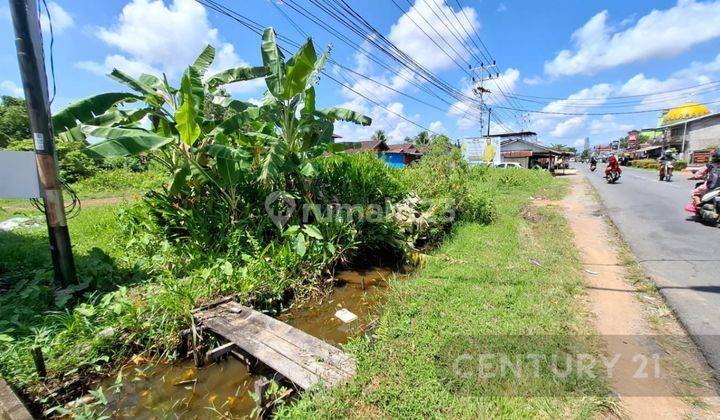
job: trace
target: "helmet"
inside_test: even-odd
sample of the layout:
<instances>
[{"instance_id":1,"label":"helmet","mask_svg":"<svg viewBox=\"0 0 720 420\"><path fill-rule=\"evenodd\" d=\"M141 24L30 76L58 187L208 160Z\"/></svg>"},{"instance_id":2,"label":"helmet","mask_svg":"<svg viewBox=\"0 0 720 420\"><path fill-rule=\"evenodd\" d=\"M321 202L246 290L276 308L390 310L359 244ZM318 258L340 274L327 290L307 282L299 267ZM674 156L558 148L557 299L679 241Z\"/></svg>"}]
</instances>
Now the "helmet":
<instances>
[{"instance_id":1,"label":"helmet","mask_svg":"<svg viewBox=\"0 0 720 420\"><path fill-rule=\"evenodd\" d=\"M667 156L671 156L672 154L671 150L667 149L669 150L665 150L664 155Z\"/></svg>"},{"instance_id":2,"label":"helmet","mask_svg":"<svg viewBox=\"0 0 720 420\"><path fill-rule=\"evenodd\" d=\"M720 162L720 149L715 149L715 150L711 155L711 161L716 162Z\"/></svg>"}]
</instances>

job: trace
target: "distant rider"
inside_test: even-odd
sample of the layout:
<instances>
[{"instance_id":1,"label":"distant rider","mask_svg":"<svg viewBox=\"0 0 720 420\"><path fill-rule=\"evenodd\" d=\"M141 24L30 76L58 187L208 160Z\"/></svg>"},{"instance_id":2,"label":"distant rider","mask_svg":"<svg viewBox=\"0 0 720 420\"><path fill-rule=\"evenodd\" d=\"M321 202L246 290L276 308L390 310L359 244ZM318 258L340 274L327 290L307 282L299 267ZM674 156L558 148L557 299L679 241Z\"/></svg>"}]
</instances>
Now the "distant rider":
<instances>
[{"instance_id":1,"label":"distant rider","mask_svg":"<svg viewBox=\"0 0 720 420\"><path fill-rule=\"evenodd\" d=\"M622 172L621 168L620 168L618 160L614 153L609 156L608 160L608 164L606 168L605 169L605 176L608 176L613 170L621 174Z\"/></svg>"},{"instance_id":2,"label":"distant rider","mask_svg":"<svg viewBox=\"0 0 720 420\"><path fill-rule=\"evenodd\" d=\"M597 160L595 156L592 156L590 159L590 165L592 166L596 166L597 164Z\"/></svg>"}]
</instances>

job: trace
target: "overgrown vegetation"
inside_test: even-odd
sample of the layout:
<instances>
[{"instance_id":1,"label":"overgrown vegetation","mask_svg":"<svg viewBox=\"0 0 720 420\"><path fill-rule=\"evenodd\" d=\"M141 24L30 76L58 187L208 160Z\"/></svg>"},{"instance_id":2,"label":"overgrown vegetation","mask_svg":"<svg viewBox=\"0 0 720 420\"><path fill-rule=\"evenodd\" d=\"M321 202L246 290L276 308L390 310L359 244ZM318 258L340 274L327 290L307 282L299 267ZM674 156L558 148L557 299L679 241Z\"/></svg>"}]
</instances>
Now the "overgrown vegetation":
<instances>
[{"instance_id":1,"label":"overgrown vegetation","mask_svg":"<svg viewBox=\"0 0 720 420\"><path fill-rule=\"evenodd\" d=\"M399 262L411 252L438 243L458 218L490 223L496 215L488 191L497 184L479 185L487 170L470 168L445 137L429 145L428 159L402 173L373 156L337 154L332 137L335 120L369 124L370 119L344 108L315 108L315 86L329 50L318 57L311 39L288 61L277 47L272 29L263 35L263 66L231 69L212 75L204 74L213 61L214 49L208 46L183 75L179 88L171 87L166 78L147 75L135 79L116 69L110 76L135 91L104 93L73 104L52 118L60 142L85 143L81 157L96 162L138 162L149 167L140 179L127 167L101 169L74 184L77 191L101 193L121 187L147 191L129 204L88 208L70 222L80 284L57 290L49 266L44 229L0 233L0 373L45 409L63 402L75 388L80 389L98 372L105 372L137 352L173 357L178 330L192 324L190 310L206 300L235 293L246 303L267 311L281 311L292 296L299 297L324 289L336 267L360 261ZM264 76L269 89L261 106L242 102L225 95L222 85ZM39 345L46 356L49 378L40 382L34 369L30 349ZM511 187L514 175L509 171L496 181ZM75 149L60 159L73 160ZM103 140L87 144L88 136Z\"/></svg>"},{"instance_id":2,"label":"overgrown vegetation","mask_svg":"<svg viewBox=\"0 0 720 420\"><path fill-rule=\"evenodd\" d=\"M576 339L592 332L582 311L576 306L583 287L577 258L563 215L555 208L526 207L532 195L552 198L562 194L563 186L543 172L490 170L472 177L471 188L492 189L497 206L496 221L490 225L467 221L457 226L451 238L427 258L425 266L409 281L394 284L383 307L383 313L373 334L355 339L347 348L358 358L358 374L349 385L312 394L292 405L283 405L276 418L334 418L357 417L388 418L475 418L479 417L528 418L591 418L603 414L612 404L612 398L604 383L602 374L589 378L570 377L560 381L548 371L517 382L513 376L494 376L488 381L477 380L481 372L473 363L490 345L506 354L521 351L533 353L555 353L578 347L590 354L599 354L595 343ZM469 354L468 370L453 377L450 355ZM543 189L550 183L552 190Z\"/></svg>"}]
</instances>

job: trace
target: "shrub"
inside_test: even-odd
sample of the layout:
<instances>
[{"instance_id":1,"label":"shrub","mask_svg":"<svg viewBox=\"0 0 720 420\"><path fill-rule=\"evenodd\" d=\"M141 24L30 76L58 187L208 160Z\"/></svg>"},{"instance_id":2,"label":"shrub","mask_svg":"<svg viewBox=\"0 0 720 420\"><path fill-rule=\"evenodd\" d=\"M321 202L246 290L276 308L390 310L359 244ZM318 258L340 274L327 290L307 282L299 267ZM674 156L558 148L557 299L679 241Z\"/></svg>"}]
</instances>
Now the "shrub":
<instances>
[{"instance_id":1,"label":"shrub","mask_svg":"<svg viewBox=\"0 0 720 420\"><path fill-rule=\"evenodd\" d=\"M631 166L644 169L659 169L659 165L657 161L653 159L640 159L632 161Z\"/></svg>"},{"instance_id":2,"label":"shrub","mask_svg":"<svg viewBox=\"0 0 720 420\"><path fill-rule=\"evenodd\" d=\"M688 165L687 161L679 160L675 162L674 163L675 170L681 171L681 170L685 169Z\"/></svg>"}]
</instances>

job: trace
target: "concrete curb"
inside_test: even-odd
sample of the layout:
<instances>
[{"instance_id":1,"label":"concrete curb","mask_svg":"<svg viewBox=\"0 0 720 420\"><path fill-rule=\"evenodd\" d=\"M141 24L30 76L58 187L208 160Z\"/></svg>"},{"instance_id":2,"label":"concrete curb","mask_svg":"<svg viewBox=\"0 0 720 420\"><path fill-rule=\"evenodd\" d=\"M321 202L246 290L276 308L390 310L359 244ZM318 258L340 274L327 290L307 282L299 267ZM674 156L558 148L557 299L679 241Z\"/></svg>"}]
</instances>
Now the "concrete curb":
<instances>
[{"instance_id":1,"label":"concrete curb","mask_svg":"<svg viewBox=\"0 0 720 420\"><path fill-rule=\"evenodd\" d=\"M0 378L0 420L31 420L33 417L14 392L4 380Z\"/></svg>"}]
</instances>

